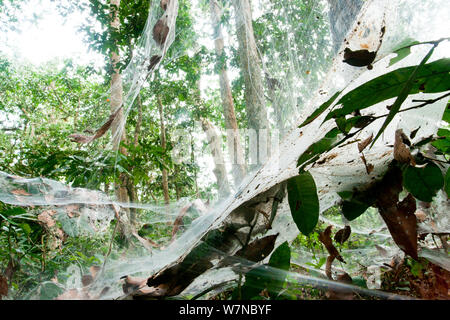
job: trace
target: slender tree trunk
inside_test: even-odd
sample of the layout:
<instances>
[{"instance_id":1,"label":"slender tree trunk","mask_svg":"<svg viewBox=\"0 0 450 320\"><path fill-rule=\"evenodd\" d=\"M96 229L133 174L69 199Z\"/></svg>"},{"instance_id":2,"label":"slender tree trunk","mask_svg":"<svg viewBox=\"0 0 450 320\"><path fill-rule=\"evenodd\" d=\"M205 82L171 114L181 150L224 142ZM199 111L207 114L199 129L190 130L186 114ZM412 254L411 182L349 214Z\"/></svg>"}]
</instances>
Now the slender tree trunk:
<instances>
[{"instance_id":1,"label":"slender tree trunk","mask_svg":"<svg viewBox=\"0 0 450 320\"><path fill-rule=\"evenodd\" d=\"M164 121L163 107L162 102L160 97L158 95L157 99L159 111L160 118L161 140L161 145L164 150L166 149L166 139ZM166 206L170 203L169 191L168 182L168 173L167 171L164 167L162 170L162 183L164 199Z\"/></svg>"},{"instance_id":2,"label":"slender tree trunk","mask_svg":"<svg viewBox=\"0 0 450 320\"><path fill-rule=\"evenodd\" d=\"M230 192L230 188L227 176L223 153L221 148L222 144L216 129L212 123L206 119L202 117L201 121L203 129L207 136L208 144L211 150L211 151L215 165L215 167L213 171L216 177L217 182L218 186L219 197L221 198L227 196Z\"/></svg>"},{"instance_id":3,"label":"slender tree trunk","mask_svg":"<svg viewBox=\"0 0 450 320\"><path fill-rule=\"evenodd\" d=\"M232 173L235 185L239 184L245 176L246 172L244 154L239 134L235 111L227 68L226 58L224 50L224 41L220 23L221 19L221 14L219 6L216 0L211 0L210 3L211 19L214 32L215 49L217 57L216 67L219 73L220 86L221 90L221 95L225 125L227 132L227 139L228 151L232 168Z\"/></svg>"},{"instance_id":4,"label":"slender tree trunk","mask_svg":"<svg viewBox=\"0 0 450 320\"><path fill-rule=\"evenodd\" d=\"M118 65L120 58L117 47L111 54L111 63L112 67L110 105L111 113L113 113L122 106L123 100L123 90L122 79ZM121 109L111 126L113 149L127 156L127 151L125 147L120 147L121 141L126 141L125 124L123 109ZM119 183L115 183L115 193L116 197L119 202L127 203L129 202L128 185L128 180L125 173L119 173ZM118 9L120 5L120 0L111 0L111 29L113 32L119 30L120 26L120 22ZM123 237L127 238L129 237L126 226L121 226L120 231ZM131 222L133 222L129 210L124 209Z\"/></svg>"},{"instance_id":5,"label":"slender tree trunk","mask_svg":"<svg viewBox=\"0 0 450 320\"><path fill-rule=\"evenodd\" d=\"M192 131L190 132L191 150L191 163L194 164L195 162L195 156L194 149L195 145L194 144L194 140L192 135ZM194 169L194 174L195 188L195 192L196 198L199 198L198 178L197 175L197 169Z\"/></svg>"},{"instance_id":6,"label":"slender tree trunk","mask_svg":"<svg viewBox=\"0 0 450 320\"><path fill-rule=\"evenodd\" d=\"M257 164L260 165L265 161L270 152L269 133L269 123L265 103L263 82L262 78L261 61L257 50L252 23L252 14L250 0L233 0L233 5L235 10L237 38L239 45L239 59L244 78L245 88L245 97L246 107L249 129L256 131L256 153Z\"/></svg>"},{"instance_id":7,"label":"slender tree trunk","mask_svg":"<svg viewBox=\"0 0 450 320\"><path fill-rule=\"evenodd\" d=\"M139 143L139 136L141 131L142 121L142 103L140 94L139 93L137 97L138 113L138 118L136 124L134 136L134 146L137 147Z\"/></svg>"}]
</instances>

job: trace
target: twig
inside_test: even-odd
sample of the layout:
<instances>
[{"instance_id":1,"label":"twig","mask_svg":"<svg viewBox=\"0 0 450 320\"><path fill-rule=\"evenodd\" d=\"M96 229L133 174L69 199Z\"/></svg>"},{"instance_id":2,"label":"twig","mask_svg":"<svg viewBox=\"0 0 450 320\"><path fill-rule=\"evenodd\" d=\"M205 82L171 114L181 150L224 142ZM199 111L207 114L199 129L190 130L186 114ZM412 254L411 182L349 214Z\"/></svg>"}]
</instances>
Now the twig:
<instances>
[{"instance_id":1,"label":"twig","mask_svg":"<svg viewBox=\"0 0 450 320\"><path fill-rule=\"evenodd\" d=\"M446 97L450 96L450 92L448 93L435 99L426 100L422 100L425 102L419 105L415 106L414 106L404 109L398 111L397 113L408 111L414 109L420 108L426 106L426 105L434 103ZM374 120L385 117L386 117L390 114L386 114L375 117L374 116ZM421 100L419 100L413 100L413 102L417 102Z\"/></svg>"},{"instance_id":2,"label":"twig","mask_svg":"<svg viewBox=\"0 0 450 320\"><path fill-rule=\"evenodd\" d=\"M120 221L119 213L114 204L112 206L115 212L115 216L117 220L116 224L113 231L111 240L109 246L109 248L104 260L100 274L103 274L106 263L108 258L111 253L112 249L112 244L118 228Z\"/></svg>"}]
</instances>

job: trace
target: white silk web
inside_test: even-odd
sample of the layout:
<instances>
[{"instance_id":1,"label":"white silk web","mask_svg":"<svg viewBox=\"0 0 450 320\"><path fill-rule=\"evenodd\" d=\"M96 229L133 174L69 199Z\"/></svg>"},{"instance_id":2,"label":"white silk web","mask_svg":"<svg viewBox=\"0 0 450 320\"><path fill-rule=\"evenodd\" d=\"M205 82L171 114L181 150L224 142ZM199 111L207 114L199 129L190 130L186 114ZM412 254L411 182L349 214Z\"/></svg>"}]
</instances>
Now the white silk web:
<instances>
[{"instance_id":1,"label":"white silk web","mask_svg":"<svg viewBox=\"0 0 450 320\"><path fill-rule=\"evenodd\" d=\"M341 90L341 96L369 80L401 67L418 65L430 48L426 45L412 47L410 56L389 67L392 50L409 37L423 42L448 37L449 28L442 27L443 22L450 21L450 9L445 0L421 1L413 0L391 1L383 0L355 1L352 7L336 7L337 2L316 0L304 1L252 1L254 23L249 26L245 1L234 0L218 6L221 20L228 20L237 34L224 30L214 33L214 40L223 38L225 53L236 49L237 43L231 46L242 31L246 36L239 44L255 48L257 55L239 55L250 65L259 65L259 78L247 77L257 94L252 97L267 109L259 128L270 131L272 138L279 135L279 143L274 143L263 163L249 171L240 184L233 185L235 190L208 206L199 199L185 199L167 206L142 203L121 203L98 191L71 187L60 182L44 178L27 179L0 172L0 201L12 205L31 208L25 217L43 222L57 240L54 246L62 246L66 236L74 237L103 235L108 239L113 238L111 222L120 219L127 221L122 209L137 208L141 212L138 218L139 227L170 229L181 219L185 221L173 237L162 235L156 244L141 235L133 234L138 241L134 249L123 250L114 247L108 254L97 254L101 269L95 272L94 281L86 286L83 279L88 272L75 264L60 273L66 281L46 281L23 297L28 299L65 298L87 298L114 299L124 296L122 276L148 277L178 264L203 242L205 236L213 230L241 219L238 213L244 204L261 202L274 187L298 173L297 160L310 145L320 140L335 125L330 121L323 123L326 112L303 128L297 128L317 107ZM371 240L374 245L340 252L347 263L336 266L334 271L358 275L361 265L366 267L368 289L379 289L379 268L400 254L377 210L371 209L356 220L349 222L339 216L331 216L323 213L341 201L336 192L351 190L368 183L385 172L393 158L392 147L395 131L401 128L407 134L420 127L413 143L436 133L446 104L444 99L423 108L399 113L370 150L364 153L366 161L375 167L368 175L355 143L343 145L324 154L315 165L307 167L317 185L322 223L340 228L347 224L352 227L352 235ZM161 9L159 1L151 1L147 24L130 62L122 72L123 100L113 102L124 111L120 122L124 124L140 90L151 78L149 71L155 70L168 59L173 59L185 53L166 54L176 38L176 19L181 1L172 0L165 11ZM227 252L219 246L211 268L202 273L177 297L182 298L193 297L206 289L216 287L204 297L229 288L239 276L235 269L218 267L218 262L239 247ZM346 286L326 279L324 266L317 262L327 254L302 247L293 252L290 262L309 271L310 277L288 272L289 283L301 283L335 289ZM292 242L299 232L291 217L286 195L280 204L271 228L266 235L278 234L275 247L286 241ZM450 234L449 201L441 190L429 210L434 219L419 224L419 229ZM379 50L372 69L353 67L343 62L344 47L356 50L363 48L373 51ZM449 256L425 247L418 254L450 272ZM362 140L379 131L384 119L379 119L357 134L353 140ZM170 30L161 44L155 42L153 31L158 21L164 21ZM386 105L394 103L392 99L373 106L366 111L377 117L386 113ZM448 41L437 48L429 62L435 61L449 55ZM411 107L414 99L434 99L440 94L419 94L407 99L402 108ZM364 294L385 298L393 297L378 291L370 291L349 287ZM228 67L231 78L236 79L239 67L231 63ZM226 176L231 180L233 165L225 159ZM274 17L281 20L280 26L272 25L260 26ZM252 139L247 145L241 136L244 149L253 150ZM205 171L205 180L214 181L215 176ZM220 159L208 156L216 168ZM115 136L120 137L124 126L120 124ZM209 18L209 10L196 11L196 15L203 13ZM248 34L256 33L256 43ZM224 153L230 152L228 143Z\"/></svg>"}]
</instances>

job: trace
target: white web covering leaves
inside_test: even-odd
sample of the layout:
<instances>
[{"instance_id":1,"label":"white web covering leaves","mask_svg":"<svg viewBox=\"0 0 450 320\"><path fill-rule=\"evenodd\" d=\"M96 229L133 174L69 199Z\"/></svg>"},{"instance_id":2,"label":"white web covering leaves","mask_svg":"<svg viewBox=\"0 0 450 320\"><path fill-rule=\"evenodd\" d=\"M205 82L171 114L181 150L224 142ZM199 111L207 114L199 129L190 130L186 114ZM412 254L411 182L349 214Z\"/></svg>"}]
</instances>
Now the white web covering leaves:
<instances>
[{"instance_id":1,"label":"white web covering leaves","mask_svg":"<svg viewBox=\"0 0 450 320\"><path fill-rule=\"evenodd\" d=\"M426 1L407 0L399 1L365 1L337 54L333 55L331 34L316 35L310 39L309 51L300 59L292 49L296 44L292 42L298 32L306 32L318 14L327 19L327 3L323 1L310 1L313 9L305 22L294 24L288 32L284 58L276 52L270 52L270 46L275 46L276 37L267 36L268 54L261 53L262 70L274 78L279 78L283 88L268 105L273 114L269 116L272 129L283 132L280 144L264 164L255 172L248 174L235 193L219 201L206 210L200 205L186 212L191 219L175 239L164 239L150 252L140 247L121 256L117 254L105 261L104 270L86 290L84 298L97 297L106 286L110 289L99 298L106 299L117 298L123 295L121 277L126 275L147 277L178 262L190 252L209 231L223 225L234 211L245 203L253 201L262 193L298 174L297 161L312 143L319 141L335 125L333 121L322 123L327 112L303 128L297 128L317 107L341 90L341 96L369 80L399 68L419 64L430 48L426 45L414 46L409 56L392 66L388 67L391 56L386 56L400 43L409 37L424 42L450 36L441 23L450 19L450 9L445 0ZM18 206L39 207L38 211L54 209L61 213L57 216L65 232L78 235L89 230L96 232L105 231L115 217L118 207L143 209L139 224L173 223L183 208L190 204L188 200L166 207L143 204L117 203L98 191L69 187L61 183L44 178L26 179L0 173L0 201ZM357 143L344 144L321 156L322 161L307 169L313 176L317 185L321 214L341 200L336 192L348 191L371 182L374 177L380 178L393 158L393 141L396 130L401 128L407 135L420 126L413 143L436 133L446 104L445 99L425 107L398 114L370 150L364 153L366 159L375 169L368 175L358 152ZM341 252L348 264L336 267L352 274L357 273L358 264L368 266L368 272L376 272L376 267L391 260L400 251L393 242L385 225L375 210L370 211L350 223L353 234L372 238L374 246ZM145 30L131 62L122 74L125 91L123 105L127 115L147 77L149 58L155 55L163 56L175 38L174 28L170 28L170 33L163 47L158 47L152 39L152 28L161 15L158 1L153 1ZM291 218L286 196L279 208L269 234L279 233L275 247L284 242L294 240L299 232ZM192 296L213 285L237 278L237 274L229 268L217 269L213 268L198 277L180 296ZM433 203L430 210L435 225L419 224L419 229L450 233L449 203L442 191ZM383 40L372 70L356 68L342 62L344 48L376 50ZM312 262L324 257L325 253L313 253L306 248L298 252L291 262L316 272L316 276L324 275L323 268L310 266ZM56 284L66 290L82 288L82 277L85 271L74 266L65 272L69 279L65 285ZM448 257L425 248L419 254L450 271ZM360 132L351 141L360 141L377 133L384 121L382 117ZM364 110L377 117L387 112L386 106L393 103L394 98ZM413 106L412 99L435 99L439 94L419 94L407 98L402 108ZM429 62L449 55L448 43L443 43L436 50ZM261 0L252 4L261 17L271 8L269 2ZM26 298L41 298L43 291L48 290L49 283L44 283ZM322 216L321 221L339 228L346 222ZM322 279L303 277L306 283L318 282L332 287L338 285ZM368 282L369 288L379 288L375 274ZM289 0L285 7L275 12L289 17ZM281 110L280 120L287 126L281 130L275 113ZM175 25L176 15L166 17L170 27ZM327 53L334 59L313 56ZM383 27L387 30L381 40L380 34ZM178 6L178 1L170 1L171 5ZM78 213L72 214L74 204ZM292 273L299 282L301 277Z\"/></svg>"}]
</instances>

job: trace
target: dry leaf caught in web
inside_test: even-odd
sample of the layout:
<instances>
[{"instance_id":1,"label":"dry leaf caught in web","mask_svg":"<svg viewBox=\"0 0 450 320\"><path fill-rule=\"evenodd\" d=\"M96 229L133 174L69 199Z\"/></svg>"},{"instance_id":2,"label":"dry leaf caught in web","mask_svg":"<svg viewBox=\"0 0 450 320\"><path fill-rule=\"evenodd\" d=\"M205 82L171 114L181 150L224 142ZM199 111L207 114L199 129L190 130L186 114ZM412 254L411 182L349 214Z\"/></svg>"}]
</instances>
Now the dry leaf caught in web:
<instances>
[{"instance_id":1,"label":"dry leaf caught in web","mask_svg":"<svg viewBox=\"0 0 450 320\"><path fill-rule=\"evenodd\" d=\"M149 65L147 69L149 71L153 70L153 69L161 59L162 57L158 55L154 55L150 58L150 62Z\"/></svg>"},{"instance_id":2,"label":"dry leaf caught in web","mask_svg":"<svg viewBox=\"0 0 450 320\"><path fill-rule=\"evenodd\" d=\"M66 209L67 215L71 218L76 217L80 215L79 208L80 210L80 206L75 204L73 204L65 206L65 211Z\"/></svg>"},{"instance_id":3,"label":"dry leaf caught in web","mask_svg":"<svg viewBox=\"0 0 450 320\"><path fill-rule=\"evenodd\" d=\"M326 267L326 273L328 278L332 280L333 280L331 269L332 264L335 258L344 263L345 263L344 259L342 257L339 253L335 246L333 245L331 237L331 231L332 227L330 224L324 231L319 234L319 239L325 246L329 254L327 258Z\"/></svg>"},{"instance_id":4,"label":"dry leaf caught in web","mask_svg":"<svg viewBox=\"0 0 450 320\"><path fill-rule=\"evenodd\" d=\"M347 225L342 229L338 231L335 235L334 240L339 243L342 244L346 241L347 241L350 236L351 232L351 227Z\"/></svg>"},{"instance_id":5,"label":"dry leaf caught in web","mask_svg":"<svg viewBox=\"0 0 450 320\"><path fill-rule=\"evenodd\" d=\"M369 174L373 171L374 167L373 165L367 162L365 157L363 153L361 156L361 158L365 166L367 174Z\"/></svg>"},{"instance_id":6,"label":"dry leaf caught in web","mask_svg":"<svg viewBox=\"0 0 450 320\"><path fill-rule=\"evenodd\" d=\"M416 217L419 222L424 222L427 218L427 216L424 211L423 211L419 209L419 210L416 211L415 214Z\"/></svg>"},{"instance_id":7,"label":"dry leaf caught in web","mask_svg":"<svg viewBox=\"0 0 450 320\"><path fill-rule=\"evenodd\" d=\"M161 47L164 46L167 36L169 32L169 27L167 26L167 22L165 18L166 17L163 17L156 23L153 29L153 38L157 44L159 44Z\"/></svg>"},{"instance_id":8,"label":"dry leaf caught in web","mask_svg":"<svg viewBox=\"0 0 450 320\"><path fill-rule=\"evenodd\" d=\"M341 255L332 242L331 235L331 231L332 227L330 224L324 231L319 234L319 239L325 246L331 257L332 256L333 256L342 262L345 262Z\"/></svg>"},{"instance_id":9,"label":"dry leaf caught in web","mask_svg":"<svg viewBox=\"0 0 450 320\"><path fill-rule=\"evenodd\" d=\"M109 119L96 131L95 135L90 136L86 136L81 134L73 134L69 135L69 137L72 142L81 143L88 143L99 138L103 136L111 126L117 115L122 109L122 107L119 107L114 113L110 115Z\"/></svg>"},{"instance_id":10,"label":"dry leaf caught in web","mask_svg":"<svg viewBox=\"0 0 450 320\"><path fill-rule=\"evenodd\" d=\"M22 189L14 189L16 190L12 190L11 193L15 195L24 196L29 196L33 195L29 193Z\"/></svg>"},{"instance_id":11,"label":"dry leaf caught in web","mask_svg":"<svg viewBox=\"0 0 450 320\"><path fill-rule=\"evenodd\" d=\"M189 203L189 204L183 207L180 211L176 219L173 224L172 234L171 239L171 241L174 241L175 239L176 234L183 222L183 218L187 212L192 206L192 203Z\"/></svg>"},{"instance_id":12,"label":"dry leaf caught in web","mask_svg":"<svg viewBox=\"0 0 450 320\"><path fill-rule=\"evenodd\" d=\"M84 286L88 286L93 283L94 279L92 276L93 275L88 274L90 275L83 275L81 281L83 285Z\"/></svg>"},{"instance_id":13,"label":"dry leaf caught in web","mask_svg":"<svg viewBox=\"0 0 450 320\"><path fill-rule=\"evenodd\" d=\"M166 11L168 5L170 0L161 0L160 5L163 10Z\"/></svg>"},{"instance_id":14,"label":"dry leaf caught in web","mask_svg":"<svg viewBox=\"0 0 450 320\"><path fill-rule=\"evenodd\" d=\"M2 300L2 297L8 295L8 283L6 277L5 277L2 275L0 275L0 300Z\"/></svg>"},{"instance_id":15,"label":"dry leaf caught in web","mask_svg":"<svg viewBox=\"0 0 450 320\"><path fill-rule=\"evenodd\" d=\"M48 211L43 211L42 213L38 215L38 220L48 227L49 228L55 226L55 222L51 216L51 212L54 210L46 210Z\"/></svg>"},{"instance_id":16,"label":"dry leaf caught in web","mask_svg":"<svg viewBox=\"0 0 450 320\"><path fill-rule=\"evenodd\" d=\"M359 152L361 152L369 145L373 138L373 134L370 135L372 136L370 136L364 140L362 142L358 143L358 148Z\"/></svg>"},{"instance_id":17,"label":"dry leaf caught in web","mask_svg":"<svg viewBox=\"0 0 450 320\"><path fill-rule=\"evenodd\" d=\"M376 191L379 196L376 202L380 214L385 222L394 241L403 251L415 259L417 259L417 219L415 215L416 207L416 199L410 194L402 201L398 203L399 193L403 190L402 179L402 171L394 165L384 176Z\"/></svg>"},{"instance_id":18,"label":"dry leaf caught in web","mask_svg":"<svg viewBox=\"0 0 450 320\"><path fill-rule=\"evenodd\" d=\"M380 208L380 213L388 228L396 244L406 253L415 259L417 259L417 220L414 214L416 207L416 201L410 193L402 202L398 203L396 207L392 207L387 209Z\"/></svg>"},{"instance_id":19,"label":"dry leaf caught in web","mask_svg":"<svg viewBox=\"0 0 450 320\"><path fill-rule=\"evenodd\" d=\"M410 165L415 166L416 164L414 159L410 152L410 151L406 144L410 144L409 140L403 132L402 129L398 129L395 134L394 153L394 159L401 163L412 164Z\"/></svg>"},{"instance_id":20,"label":"dry leaf caught in web","mask_svg":"<svg viewBox=\"0 0 450 320\"><path fill-rule=\"evenodd\" d=\"M248 246L237 251L235 255L242 258L255 262L259 262L265 258L273 251L276 239L278 234L274 235L271 235L254 241L248 244Z\"/></svg>"}]
</instances>

